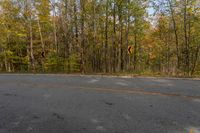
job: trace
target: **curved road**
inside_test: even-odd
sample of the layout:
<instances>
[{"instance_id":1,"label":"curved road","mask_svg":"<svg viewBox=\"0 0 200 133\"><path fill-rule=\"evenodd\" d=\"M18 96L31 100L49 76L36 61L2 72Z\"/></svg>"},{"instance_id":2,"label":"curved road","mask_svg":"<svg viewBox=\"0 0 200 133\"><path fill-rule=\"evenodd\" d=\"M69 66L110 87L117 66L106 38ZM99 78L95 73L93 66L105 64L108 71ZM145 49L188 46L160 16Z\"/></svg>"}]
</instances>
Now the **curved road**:
<instances>
[{"instance_id":1,"label":"curved road","mask_svg":"<svg viewBox=\"0 0 200 133\"><path fill-rule=\"evenodd\" d=\"M54 75L37 75L27 74L23 75L13 74L2 74L0 77L0 133L200 133L200 80L180 79L154 78L125 78L93 76Z\"/></svg>"}]
</instances>

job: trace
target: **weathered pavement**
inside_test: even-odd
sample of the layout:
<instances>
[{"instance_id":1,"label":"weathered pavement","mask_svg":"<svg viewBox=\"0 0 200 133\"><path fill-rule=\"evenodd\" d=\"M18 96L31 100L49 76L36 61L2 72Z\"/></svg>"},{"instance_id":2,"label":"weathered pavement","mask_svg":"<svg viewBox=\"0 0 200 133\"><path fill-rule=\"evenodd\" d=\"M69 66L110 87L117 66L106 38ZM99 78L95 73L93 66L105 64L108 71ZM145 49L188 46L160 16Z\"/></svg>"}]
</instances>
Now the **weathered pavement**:
<instances>
[{"instance_id":1,"label":"weathered pavement","mask_svg":"<svg viewBox=\"0 0 200 133\"><path fill-rule=\"evenodd\" d=\"M190 80L155 78L122 78L90 76L48 75L8 75L0 75L0 133L200 133L200 81L196 80Z\"/></svg>"}]
</instances>

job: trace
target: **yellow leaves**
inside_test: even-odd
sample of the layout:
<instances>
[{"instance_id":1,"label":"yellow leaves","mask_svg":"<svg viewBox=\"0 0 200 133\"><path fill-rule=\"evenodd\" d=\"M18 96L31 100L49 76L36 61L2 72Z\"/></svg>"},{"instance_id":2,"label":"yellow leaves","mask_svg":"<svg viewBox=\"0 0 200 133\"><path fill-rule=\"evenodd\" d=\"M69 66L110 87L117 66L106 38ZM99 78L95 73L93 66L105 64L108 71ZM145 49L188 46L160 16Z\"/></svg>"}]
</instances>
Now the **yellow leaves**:
<instances>
[{"instance_id":1,"label":"yellow leaves","mask_svg":"<svg viewBox=\"0 0 200 133\"><path fill-rule=\"evenodd\" d=\"M22 37L26 37L26 34L18 33L17 36Z\"/></svg>"},{"instance_id":2,"label":"yellow leaves","mask_svg":"<svg viewBox=\"0 0 200 133\"><path fill-rule=\"evenodd\" d=\"M4 25L4 21L3 23L0 19L0 25Z\"/></svg>"},{"instance_id":3,"label":"yellow leaves","mask_svg":"<svg viewBox=\"0 0 200 133\"><path fill-rule=\"evenodd\" d=\"M156 58L156 55L153 53L149 53L149 57L151 60Z\"/></svg>"}]
</instances>

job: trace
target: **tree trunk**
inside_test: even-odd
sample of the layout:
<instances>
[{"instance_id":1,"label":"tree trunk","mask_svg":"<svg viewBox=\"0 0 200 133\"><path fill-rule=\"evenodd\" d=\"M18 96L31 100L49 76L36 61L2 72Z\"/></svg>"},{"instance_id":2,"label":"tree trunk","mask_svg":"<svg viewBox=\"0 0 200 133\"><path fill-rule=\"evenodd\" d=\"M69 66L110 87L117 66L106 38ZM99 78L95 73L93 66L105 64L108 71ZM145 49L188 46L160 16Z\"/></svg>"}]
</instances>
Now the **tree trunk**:
<instances>
[{"instance_id":1,"label":"tree trunk","mask_svg":"<svg viewBox=\"0 0 200 133\"><path fill-rule=\"evenodd\" d=\"M105 72L108 73L108 59L107 55L108 47L108 0L106 2L106 16L105 29L105 47L104 60L105 68Z\"/></svg>"},{"instance_id":2,"label":"tree trunk","mask_svg":"<svg viewBox=\"0 0 200 133\"><path fill-rule=\"evenodd\" d=\"M129 35L130 21L130 15L129 6L128 9L128 14L127 18L126 31L126 49L128 49L129 43ZM128 55L128 51L126 51L125 54L126 68L127 71L130 65L129 62L130 64L129 60L130 62L130 56ZM128 6L130 4L130 0L128 0L128 4L127 2Z\"/></svg>"},{"instance_id":3,"label":"tree trunk","mask_svg":"<svg viewBox=\"0 0 200 133\"><path fill-rule=\"evenodd\" d=\"M85 22L85 1L81 1L81 71L84 75L85 71L85 32L84 34L85 30L84 28Z\"/></svg>"},{"instance_id":4,"label":"tree trunk","mask_svg":"<svg viewBox=\"0 0 200 133\"><path fill-rule=\"evenodd\" d=\"M137 62L137 33L135 33L134 38L135 38L134 51L134 70L136 70Z\"/></svg>"},{"instance_id":5,"label":"tree trunk","mask_svg":"<svg viewBox=\"0 0 200 133\"><path fill-rule=\"evenodd\" d=\"M198 59L199 59L199 55L200 47L200 43L197 47L196 51L195 56L194 64L191 71L191 75L193 75L195 71Z\"/></svg>"},{"instance_id":6,"label":"tree trunk","mask_svg":"<svg viewBox=\"0 0 200 133\"><path fill-rule=\"evenodd\" d=\"M95 18L96 12L96 0L93 0L93 15L92 13L93 19L92 26L94 34L93 33L92 46L92 55L93 53L92 58L92 71L95 72L96 72L97 66L96 64L98 63L96 63L97 61L96 55L97 55L95 51L96 51L95 44L96 46L96 29L95 25L96 17Z\"/></svg>"},{"instance_id":7,"label":"tree trunk","mask_svg":"<svg viewBox=\"0 0 200 133\"><path fill-rule=\"evenodd\" d=\"M189 52L189 47L188 38L187 23L187 0L184 0L184 37L185 41L184 39L185 43L185 59L186 61L185 62L187 75L189 76L190 71L190 67Z\"/></svg>"},{"instance_id":8,"label":"tree trunk","mask_svg":"<svg viewBox=\"0 0 200 133\"><path fill-rule=\"evenodd\" d=\"M30 55L31 59L30 57L31 63L31 68L34 73L35 71L35 60L33 52L33 35L32 28L32 24L31 19L29 23L29 27L30 41Z\"/></svg>"},{"instance_id":9,"label":"tree trunk","mask_svg":"<svg viewBox=\"0 0 200 133\"><path fill-rule=\"evenodd\" d=\"M45 47L42 34L40 22L39 18L38 17L37 24L38 22L38 27L39 31L40 39L42 47L42 55L45 56ZM42 68L43 73L45 71L44 66L44 58L46 57L43 57L41 58Z\"/></svg>"},{"instance_id":10,"label":"tree trunk","mask_svg":"<svg viewBox=\"0 0 200 133\"><path fill-rule=\"evenodd\" d=\"M55 4L53 5L52 3L53 11L53 24L54 38L54 46L56 50L57 56L58 54L58 50L59 52L58 47L57 33L56 20L56 13Z\"/></svg>"},{"instance_id":11,"label":"tree trunk","mask_svg":"<svg viewBox=\"0 0 200 133\"><path fill-rule=\"evenodd\" d=\"M122 1L120 1L118 7L118 14L119 18L120 32L120 36L119 34L120 38L119 45L119 50L118 48L119 51L118 58L119 62L118 60L119 65L118 63L119 71L123 70L123 30L122 15Z\"/></svg>"},{"instance_id":12,"label":"tree trunk","mask_svg":"<svg viewBox=\"0 0 200 133\"><path fill-rule=\"evenodd\" d=\"M175 37L176 49L177 65L177 68L179 71L180 67L180 63L179 48L179 43L178 36L177 27L174 14L174 10L173 9L171 0L168 0L168 1L170 8L171 15L173 24L174 33Z\"/></svg>"},{"instance_id":13,"label":"tree trunk","mask_svg":"<svg viewBox=\"0 0 200 133\"><path fill-rule=\"evenodd\" d=\"M114 7L113 12L113 44L112 45L113 53L112 57L113 56L112 60L113 59L112 63L113 61L113 64L112 65L114 74L116 71L116 5L114 2L114 6L113 9Z\"/></svg>"}]
</instances>

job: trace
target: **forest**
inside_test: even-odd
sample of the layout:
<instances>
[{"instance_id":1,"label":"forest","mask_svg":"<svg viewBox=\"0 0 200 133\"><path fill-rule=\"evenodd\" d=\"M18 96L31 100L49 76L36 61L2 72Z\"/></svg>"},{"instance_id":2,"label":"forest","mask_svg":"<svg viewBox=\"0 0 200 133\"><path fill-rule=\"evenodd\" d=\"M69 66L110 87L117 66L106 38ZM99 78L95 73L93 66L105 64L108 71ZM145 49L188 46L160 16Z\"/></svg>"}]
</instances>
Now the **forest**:
<instances>
[{"instance_id":1,"label":"forest","mask_svg":"<svg viewBox=\"0 0 200 133\"><path fill-rule=\"evenodd\" d=\"M146 75L150 74L155 75L184 76L200 76L200 0L0 0L0 72L41 73L105 73L109 74L120 73ZM129 46L131 52L127 51Z\"/></svg>"}]
</instances>

